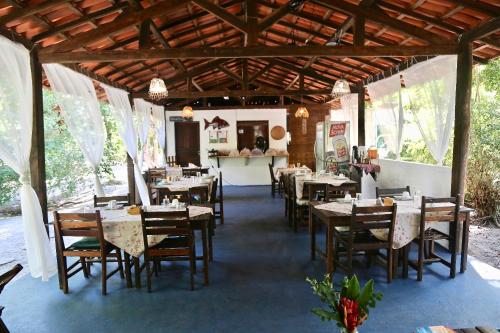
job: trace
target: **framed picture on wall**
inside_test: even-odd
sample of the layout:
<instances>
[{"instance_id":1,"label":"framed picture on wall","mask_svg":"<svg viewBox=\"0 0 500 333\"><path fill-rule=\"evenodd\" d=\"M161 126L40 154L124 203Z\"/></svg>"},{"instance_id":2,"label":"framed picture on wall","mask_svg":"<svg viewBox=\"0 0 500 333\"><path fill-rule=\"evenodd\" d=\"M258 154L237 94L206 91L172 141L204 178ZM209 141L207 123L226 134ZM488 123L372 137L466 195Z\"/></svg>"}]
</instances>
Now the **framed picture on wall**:
<instances>
[{"instance_id":1,"label":"framed picture on wall","mask_svg":"<svg viewBox=\"0 0 500 333\"><path fill-rule=\"evenodd\" d=\"M219 142L218 135L218 131L209 131L209 143L217 143Z\"/></svg>"},{"instance_id":2,"label":"framed picture on wall","mask_svg":"<svg viewBox=\"0 0 500 333\"><path fill-rule=\"evenodd\" d=\"M226 130L219 130L217 134L218 138L218 142L221 143L228 143L228 131Z\"/></svg>"}]
</instances>

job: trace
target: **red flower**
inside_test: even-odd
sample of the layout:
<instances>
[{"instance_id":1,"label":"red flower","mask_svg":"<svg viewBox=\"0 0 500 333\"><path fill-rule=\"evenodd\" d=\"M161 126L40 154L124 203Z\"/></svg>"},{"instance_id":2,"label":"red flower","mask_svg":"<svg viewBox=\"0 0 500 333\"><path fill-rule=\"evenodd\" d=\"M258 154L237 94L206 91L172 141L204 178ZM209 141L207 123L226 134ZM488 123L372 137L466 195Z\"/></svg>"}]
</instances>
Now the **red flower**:
<instances>
[{"instance_id":1,"label":"red flower","mask_svg":"<svg viewBox=\"0 0 500 333\"><path fill-rule=\"evenodd\" d=\"M354 331L358 325L360 320L359 319L359 306L357 302L346 297L341 297L339 305L339 313L341 313L343 318L343 322L346 329L350 332Z\"/></svg>"}]
</instances>

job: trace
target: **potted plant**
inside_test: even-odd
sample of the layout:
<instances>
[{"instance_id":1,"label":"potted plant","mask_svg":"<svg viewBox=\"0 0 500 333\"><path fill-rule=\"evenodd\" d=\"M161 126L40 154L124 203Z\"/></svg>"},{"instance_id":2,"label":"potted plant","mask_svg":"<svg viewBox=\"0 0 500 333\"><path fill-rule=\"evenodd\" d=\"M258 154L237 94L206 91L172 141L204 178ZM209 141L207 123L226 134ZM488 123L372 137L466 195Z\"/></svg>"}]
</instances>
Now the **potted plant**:
<instances>
[{"instance_id":1,"label":"potted plant","mask_svg":"<svg viewBox=\"0 0 500 333\"><path fill-rule=\"evenodd\" d=\"M368 317L370 307L374 308L377 301L381 300L383 294L374 291L374 280L369 280L362 289L356 276L348 277L344 277L340 291L335 290L331 277L326 274L323 281L307 278L307 281L310 283L314 293L319 296L321 301L327 305L329 309L319 308L312 309L313 313L324 321L336 321L337 326L340 328L342 333L357 333L357 327L361 325Z\"/></svg>"}]
</instances>

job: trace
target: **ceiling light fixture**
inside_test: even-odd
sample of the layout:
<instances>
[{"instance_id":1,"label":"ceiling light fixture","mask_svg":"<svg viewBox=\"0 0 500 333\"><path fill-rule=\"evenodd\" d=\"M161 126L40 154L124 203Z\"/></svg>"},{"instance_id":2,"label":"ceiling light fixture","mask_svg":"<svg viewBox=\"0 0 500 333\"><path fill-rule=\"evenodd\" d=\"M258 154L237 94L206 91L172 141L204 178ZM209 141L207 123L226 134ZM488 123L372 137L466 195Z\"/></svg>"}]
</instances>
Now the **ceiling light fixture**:
<instances>
[{"instance_id":1,"label":"ceiling light fixture","mask_svg":"<svg viewBox=\"0 0 500 333\"><path fill-rule=\"evenodd\" d=\"M341 78L342 79L337 80L334 85L332 89L331 94L332 98L335 99L342 97L342 96L351 93L350 89L349 84L346 80Z\"/></svg>"},{"instance_id":2,"label":"ceiling light fixture","mask_svg":"<svg viewBox=\"0 0 500 333\"><path fill-rule=\"evenodd\" d=\"M149 97L154 100L159 100L164 99L168 97L168 91L164 82L161 78L153 78L150 83L149 90Z\"/></svg>"},{"instance_id":3,"label":"ceiling light fixture","mask_svg":"<svg viewBox=\"0 0 500 333\"><path fill-rule=\"evenodd\" d=\"M194 114L191 106L184 106L184 107L182 111L182 117L185 119L192 119Z\"/></svg>"}]
</instances>

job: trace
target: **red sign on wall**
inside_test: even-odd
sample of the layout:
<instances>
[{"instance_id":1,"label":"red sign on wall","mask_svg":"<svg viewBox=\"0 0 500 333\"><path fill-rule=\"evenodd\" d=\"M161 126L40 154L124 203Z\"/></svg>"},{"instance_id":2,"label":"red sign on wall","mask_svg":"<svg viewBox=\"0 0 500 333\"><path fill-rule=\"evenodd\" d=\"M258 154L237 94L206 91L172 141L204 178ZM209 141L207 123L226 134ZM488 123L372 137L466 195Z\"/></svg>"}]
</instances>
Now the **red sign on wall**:
<instances>
[{"instance_id":1,"label":"red sign on wall","mask_svg":"<svg viewBox=\"0 0 500 333\"><path fill-rule=\"evenodd\" d=\"M333 137L341 135L345 135L346 125L346 123L334 123L330 125L329 137Z\"/></svg>"}]
</instances>

